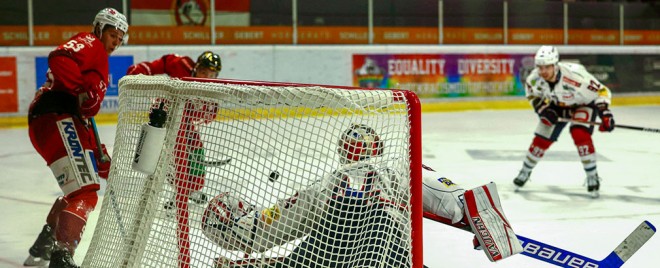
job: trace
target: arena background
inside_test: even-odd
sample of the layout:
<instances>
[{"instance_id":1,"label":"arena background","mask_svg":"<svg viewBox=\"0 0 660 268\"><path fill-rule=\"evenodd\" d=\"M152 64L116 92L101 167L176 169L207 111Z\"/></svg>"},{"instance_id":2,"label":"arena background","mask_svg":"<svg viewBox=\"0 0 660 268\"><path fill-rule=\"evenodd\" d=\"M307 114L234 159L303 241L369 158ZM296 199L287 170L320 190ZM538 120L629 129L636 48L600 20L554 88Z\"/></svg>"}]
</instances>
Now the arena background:
<instances>
[{"instance_id":1,"label":"arena background","mask_svg":"<svg viewBox=\"0 0 660 268\"><path fill-rule=\"evenodd\" d=\"M593 135L599 151L599 169L603 180L601 199L591 199L582 184L584 177L570 137L564 136L536 169L532 182L519 194L510 182L518 171L537 121L521 91L521 80L533 66L531 59L540 45L557 45L562 59L581 63L613 92L613 108L618 124L660 128L660 2L652 0L361 0L113 0L93 1L71 0L0 0L0 149L0 214L0 267L20 267L54 199L61 194L50 171L32 147L26 131L28 106L37 88L45 79L48 53L77 32L90 31L93 17L102 7L114 7L127 15L131 25L129 43L110 57L111 81L98 121L100 133L112 153L116 128L117 84L130 64L155 59L167 53L177 53L195 58L205 49L220 53L224 66L219 78L231 79L410 89L422 98L425 162L468 189L490 181L498 183L503 206L517 233L598 259L607 255L643 219L660 224L657 175L659 158L657 134L618 129L614 133ZM471 234L424 220L424 263L431 267L551 267L530 258L518 255L493 265L480 252L471 250ZM627 263L625 267L654 267L659 261L660 240L655 236ZM75 260L82 262L98 216L98 208L92 215Z\"/></svg>"}]
</instances>

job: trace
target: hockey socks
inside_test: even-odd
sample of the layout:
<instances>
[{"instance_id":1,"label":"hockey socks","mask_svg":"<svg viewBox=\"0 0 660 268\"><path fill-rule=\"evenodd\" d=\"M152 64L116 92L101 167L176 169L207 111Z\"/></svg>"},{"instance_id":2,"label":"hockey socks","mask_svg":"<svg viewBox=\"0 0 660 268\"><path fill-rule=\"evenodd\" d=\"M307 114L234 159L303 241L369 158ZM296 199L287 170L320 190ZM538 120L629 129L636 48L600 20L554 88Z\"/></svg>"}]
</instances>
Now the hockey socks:
<instances>
[{"instance_id":1,"label":"hockey socks","mask_svg":"<svg viewBox=\"0 0 660 268\"><path fill-rule=\"evenodd\" d=\"M501 205L495 183L490 183L465 192L464 196L465 202L465 211L469 224L487 256L492 262L497 261L522 252L522 246L504 214Z\"/></svg>"}]
</instances>

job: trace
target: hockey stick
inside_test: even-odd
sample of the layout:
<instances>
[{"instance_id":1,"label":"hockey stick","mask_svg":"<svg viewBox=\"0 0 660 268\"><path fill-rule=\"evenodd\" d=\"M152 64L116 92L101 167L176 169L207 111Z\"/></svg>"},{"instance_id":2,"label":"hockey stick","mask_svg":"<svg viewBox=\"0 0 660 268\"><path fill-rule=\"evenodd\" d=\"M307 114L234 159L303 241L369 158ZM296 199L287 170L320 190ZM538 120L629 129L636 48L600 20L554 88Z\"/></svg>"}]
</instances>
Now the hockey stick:
<instances>
[{"instance_id":1,"label":"hockey stick","mask_svg":"<svg viewBox=\"0 0 660 268\"><path fill-rule=\"evenodd\" d=\"M660 133L660 129L643 127L626 125L619 124L615 124L615 128L621 128L625 129L636 130L645 132ZM591 122L578 120L562 118L558 118L560 122L572 123L576 123L592 125L600 125L603 123L595 122Z\"/></svg>"},{"instance_id":2,"label":"hockey stick","mask_svg":"<svg viewBox=\"0 0 660 268\"><path fill-rule=\"evenodd\" d=\"M226 158L228 159L213 161L203 161L202 164L206 166L215 167L223 166L229 163L232 159L233 158Z\"/></svg>"},{"instance_id":3,"label":"hockey stick","mask_svg":"<svg viewBox=\"0 0 660 268\"><path fill-rule=\"evenodd\" d=\"M94 117L89 117L89 122L92 128L94 135L99 155L100 153L101 159L100 157L101 162L108 162L110 159L106 156L102 150L102 144L100 140L96 123Z\"/></svg>"},{"instance_id":4,"label":"hockey stick","mask_svg":"<svg viewBox=\"0 0 660 268\"><path fill-rule=\"evenodd\" d=\"M126 238L127 236L125 228L123 224L121 215L119 210L114 192L111 186L106 192L110 197L110 202L112 207L115 213L122 237ZM103 151L96 123L94 117L90 117L89 122L92 128L94 134L98 152L100 155L100 162L106 162L110 161Z\"/></svg>"},{"instance_id":5,"label":"hockey stick","mask_svg":"<svg viewBox=\"0 0 660 268\"><path fill-rule=\"evenodd\" d=\"M516 236L520 240L523 247L521 254L551 264L562 267L589 267L612 268L620 267L655 234L656 229L649 221L644 221L631 233L605 258L600 261L547 244L519 235ZM452 224L449 220L430 213L424 212L424 217L431 220L464 230L470 231L469 225L461 222Z\"/></svg>"}]
</instances>

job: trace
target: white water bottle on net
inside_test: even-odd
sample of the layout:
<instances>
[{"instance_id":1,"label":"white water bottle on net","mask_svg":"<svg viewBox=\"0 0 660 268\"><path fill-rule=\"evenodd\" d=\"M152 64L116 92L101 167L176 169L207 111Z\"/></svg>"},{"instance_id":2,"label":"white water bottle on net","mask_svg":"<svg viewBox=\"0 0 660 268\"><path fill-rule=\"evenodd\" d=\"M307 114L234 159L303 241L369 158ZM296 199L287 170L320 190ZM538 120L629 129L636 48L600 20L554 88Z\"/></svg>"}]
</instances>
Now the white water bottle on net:
<instances>
[{"instance_id":1,"label":"white water bottle on net","mask_svg":"<svg viewBox=\"0 0 660 268\"><path fill-rule=\"evenodd\" d=\"M120 79L118 124L113 155L113 171L108 181L114 198L104 198L99 219L82 267L422 267L421 128L420 106L417 97L409 91L368 89L301 84L224 80L173 79L137 75ZM152 175L133 170L132 163L143 125L159 102L166 113L164 141Z\"/></svg>"},{"instance_id":2,"label":"white water bottle on net","mask_svg":"<svg viewBox=\"0 0 660 268\"><path fill-rule=\"evenodd\" d=\"M154 108L149 114L149 122L143 125L138 141L132 166L136 170L148 175L154 174L165 137L166 131L164 125L167 118L167 114L164 110L165 101L157 104L159 108Z\"/></svg>"}]
</instances>

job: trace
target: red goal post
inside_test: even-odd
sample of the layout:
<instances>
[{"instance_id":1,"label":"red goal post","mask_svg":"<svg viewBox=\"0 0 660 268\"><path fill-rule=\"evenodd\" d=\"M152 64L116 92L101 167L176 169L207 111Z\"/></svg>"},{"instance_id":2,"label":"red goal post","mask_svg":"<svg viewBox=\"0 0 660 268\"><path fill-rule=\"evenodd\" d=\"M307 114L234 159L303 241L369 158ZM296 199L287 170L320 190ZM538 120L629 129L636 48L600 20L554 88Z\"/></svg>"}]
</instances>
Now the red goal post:
<instances>
[{"instance_id":1,"label":"red goal post","mask_svg":"<svg viewBox=\"0 0 660 268\"><path fill-rule=\"evenodd\" d=\"M421 165L421 108L417 96L410 91L272 82L186 78L182 80L138 75L123 77L119 84L119 110L110 177L90 246L82 265L89 267L272 267L305 266L316 261L318 266L341 263L367 267L385 265L394 259L399 267L423 267ZM336 181L328 175L351 166L340 159L345 154L337 143L343 132L357 124L371 128L383 146L377 155L368 155L364 161L370 167L376 167L379 180L387 182L387 189L364 193L371 198L377 196L369 206L387 211L360 222L347 221L330 215L328 189L316 186ZM165 137L154 174L146 175L133 169L132 165L142 126L150 120L148 113L162 103L167 113ZM219 231L208 233L208 222L210 207L226 192L235 193L245 205L245 215L257 214L253 228L240 238L251 240L234 247L226 244L238 223L217 227ZM295 224L295 235L279 233L282 229L266 234L269 225L264 222L263 213L280 201L312 188L321 190L317 200L310 201L313 213L293 214L301 222ZM331 245L323 245L323 249L332 248L332 257L320 258L300 253L307 244L319 245L314 235L320 237L333 236ZM392 248L391 244L401 246L405 252L386 252L393 257L375 260L360 252L377 252L382 247ZM201 192L207 200L188 201L192 196ZM374 228L375 233L351 229L356 226ZM345 176L343 184L354 183L352 176ZM305 256L295 265L294 256ZM272 180L268 175L276 171L278 175ZM361 195L353 193L343 201ZM290 215L282 212L283 219Z\"/></svg>"}]
</instances>

